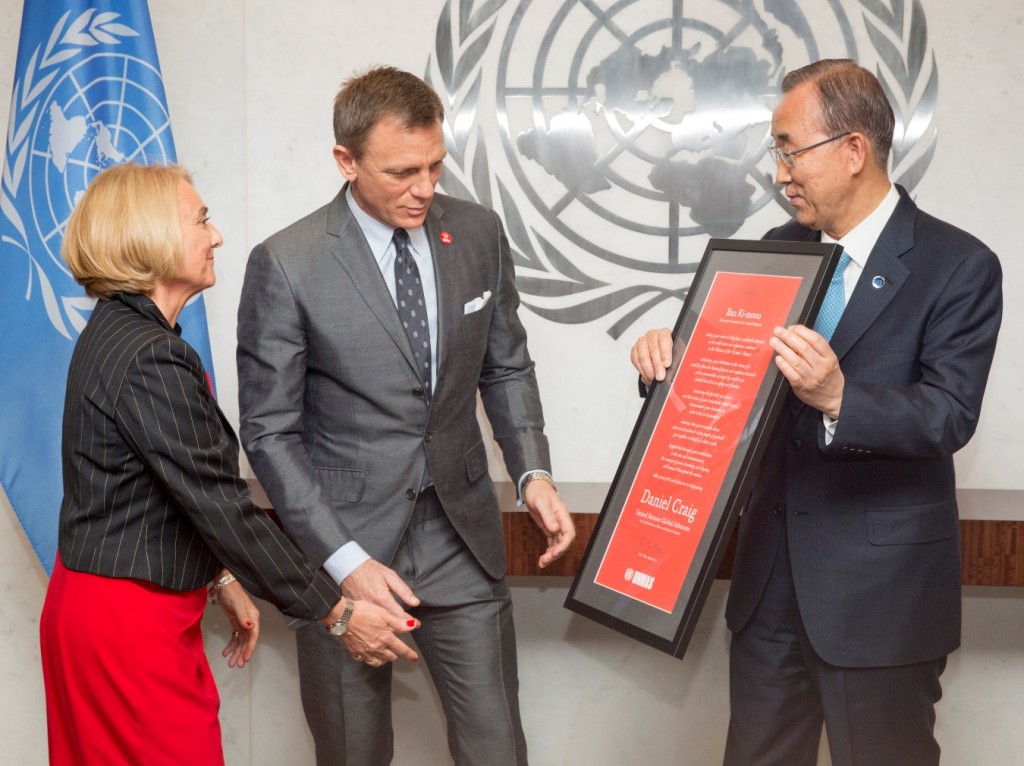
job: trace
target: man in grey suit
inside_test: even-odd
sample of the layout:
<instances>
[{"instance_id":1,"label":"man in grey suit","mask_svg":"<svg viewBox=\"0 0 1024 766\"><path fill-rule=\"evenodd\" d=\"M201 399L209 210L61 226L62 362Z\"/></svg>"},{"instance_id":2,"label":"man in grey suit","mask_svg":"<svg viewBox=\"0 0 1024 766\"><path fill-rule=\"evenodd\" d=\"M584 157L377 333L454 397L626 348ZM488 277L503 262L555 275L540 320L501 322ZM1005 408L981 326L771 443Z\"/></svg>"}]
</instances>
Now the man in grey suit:
<instances>
[{"instance_id":1,"label":"man in grey suit","mask_svg":"<svg viewBox=\"0 0 1024 766\"><path fill-rule=\"evenodd\" d=\"M825 60L788 73L772 121L777 177L793 207L795 220L769 231L766 239L841 242L845 251L814 327L776 328L771 342L779 369L793 389L769 441L740 529L726 619L733 634L730 659L731 720L725 754L726 766L815 766L824 722L834 766L936 766L940 752L933 731L946 656L960 645L961 571L953 454L967 443L976 428L1001 319L1001 270L995 254L976 238L919 210L905 190L889 182L887 163L894 130L894 113L874 74L848 60ZM644 380L663 379L673 351L669 330L647 332L634 346L631 357Z\"/></svg>"},{"instance_id":2,"label":"man in grey suit","mask_svg":"<svg viewBox=\"0 0 1024 766\"><path fill-rule=\"evenodd\" d=\"M526 748L519 715L516 652L501 519L476 413L477 391L521 500L548 540L541 567L563 554L575 536L572 520L552 481L538 389L521 322L510 249L497 214L478 205L434 194L445 156L442 103L419 77L383 66L346 82L334 100L335 160L347 183L333 201L257 246L249 258L239 312L238 357L242 439L251 463L285 528L312 561L325 567L352 600L369 600L419 626L412 634L433 678L447 718L449 747L456 764L526 764ZM316 743L318 764L387 764L394 754L390 704L391 663L397 656L383 644L355 657L342 656L324 629L315 624L299 628L297 642L303 706Z\"/></svg>"}]
</instances>

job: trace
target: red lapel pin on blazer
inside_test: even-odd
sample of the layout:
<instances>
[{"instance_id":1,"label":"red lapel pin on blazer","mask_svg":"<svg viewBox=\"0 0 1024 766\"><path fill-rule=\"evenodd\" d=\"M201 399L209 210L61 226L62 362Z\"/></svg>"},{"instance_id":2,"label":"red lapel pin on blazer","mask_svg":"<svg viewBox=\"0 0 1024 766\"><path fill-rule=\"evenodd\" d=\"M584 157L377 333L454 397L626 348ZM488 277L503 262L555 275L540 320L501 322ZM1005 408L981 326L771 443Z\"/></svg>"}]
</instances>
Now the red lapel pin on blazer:
<instances>
[{"instance_id":1,"label":"red lapel pin on blazer","mask_svg":"<svg viewBox=\"0 0 1024 766\"><path fill-rule=\"evenodd\" d=\"M447 231L442 231L439 236L441 243L447 246L452 244L452 238L451 234Z\"/></svg>"}]
</instances>

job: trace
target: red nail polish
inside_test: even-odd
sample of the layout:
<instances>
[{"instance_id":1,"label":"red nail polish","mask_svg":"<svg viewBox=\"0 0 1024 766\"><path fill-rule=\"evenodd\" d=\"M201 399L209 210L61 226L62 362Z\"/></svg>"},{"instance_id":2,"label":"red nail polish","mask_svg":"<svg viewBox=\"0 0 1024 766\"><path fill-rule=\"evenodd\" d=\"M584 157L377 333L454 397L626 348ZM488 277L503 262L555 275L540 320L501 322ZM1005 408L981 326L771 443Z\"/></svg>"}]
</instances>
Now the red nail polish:
<instances>
[{"instance_id":1,"label":"red nail polish","mask_svg":"<svg viewBox=\"0 0 1024 766\"><path fill-rule=\"evenodd\" d=\"M407 620L405 625L409 628L414 628L416 625L416 621L414 620Z\"/></svg>"}]
</instances>

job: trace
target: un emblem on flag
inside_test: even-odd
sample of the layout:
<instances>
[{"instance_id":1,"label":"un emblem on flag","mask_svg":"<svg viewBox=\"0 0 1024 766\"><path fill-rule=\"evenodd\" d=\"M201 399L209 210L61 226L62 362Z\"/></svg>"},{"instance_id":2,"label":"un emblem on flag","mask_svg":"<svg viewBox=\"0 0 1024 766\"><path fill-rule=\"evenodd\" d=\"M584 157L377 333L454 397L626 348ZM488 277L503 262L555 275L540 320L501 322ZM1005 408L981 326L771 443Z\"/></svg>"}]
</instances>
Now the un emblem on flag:
<instances>
[{"instance_id":1,"label":"un emblem on flag","mask_svg":"<svg viewBox=\"0 0 1024 766\"><path fill-rule=\"evenodd\" d=\"M4 178L4 213L9 212L13 233L5 227L4 239L24 250L29 259L29 295L36 284L52 326L66 338L81 330L94 302L82 296L61 257L60 249L68 217L88 184L100 171L120 162L173 163L175 155L162 77L155 64L133 49L131 38L140 36L134 29L116 21L118 14L88 11L76 17L65 13L34 52L16 85L7 148L8 177Z\"/></svg>"},{"instance_id":2,"label":"un emblem on flag","mask_svg":"<svg viewBox=\"0 0 1024 766\"><path fill-rule=\"evenodd\" d=\"M31 205L37 234L55 262L64 269L59 252L60 237L53 235L62 231L78 198L95 175L107 167L127 160L166 163L174 154L160 75L149 62L119 54L97 54L68 69L55 85L36 122L32 144L30 176Z\"/></svg>"}]
</instances>

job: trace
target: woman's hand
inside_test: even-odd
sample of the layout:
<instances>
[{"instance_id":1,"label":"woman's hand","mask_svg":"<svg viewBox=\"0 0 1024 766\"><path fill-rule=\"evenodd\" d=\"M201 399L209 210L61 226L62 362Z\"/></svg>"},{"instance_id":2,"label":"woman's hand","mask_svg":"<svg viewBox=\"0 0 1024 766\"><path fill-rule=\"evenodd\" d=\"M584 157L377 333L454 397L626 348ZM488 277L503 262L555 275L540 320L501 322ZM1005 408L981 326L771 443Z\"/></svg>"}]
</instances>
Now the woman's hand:
<instances>
[{"instance_id":1,"label":"woman's hand","mask_svg":"<svg viewBox=\"0 0 1024 766\"><path fill-rule=\"evenodd\" d=\"M399 618L377 605L366 601L356 601L347 633L340 638L355 660L365 662L373 667L395 661L400 657L413 661L417 660L418 656L414 650L399 639L397 634L409 632L419 626L418 620Z\"/></svg>"},{"instance_id":2,"label":"woman's hand","mask_svg":"<svg viewBox=\"0 0 1024 766\"><path fill-rule=\"evenodd\" d=\"M232 630L231 639L222 652L222 657L227 657L229 667L243 668L250 660L257 645L259 634L259 611L248 594L239 582L233 581L218 588L217 595L219 604L227 616Z\"/></svg>"},{"instance_id":3,"label":"woman's hand","mask_svg":"<svg viewBox=\"0 0 1024 766\"><path fill-rule=\"evenodd\" d=\"M339 638L354 660L365 662L372 667L377 667L396 660L401 657L415 662L418 658L417 653L400 639L397 634L410 632L419 626L419 621L410 616L398 617L379 605L366 600L357 600L347 597L339 602L328 616L320 621L326 628L340 617L347 603L353 606L346 633Z\"/></svg>"}]
</instances>

